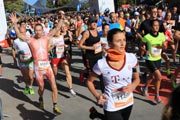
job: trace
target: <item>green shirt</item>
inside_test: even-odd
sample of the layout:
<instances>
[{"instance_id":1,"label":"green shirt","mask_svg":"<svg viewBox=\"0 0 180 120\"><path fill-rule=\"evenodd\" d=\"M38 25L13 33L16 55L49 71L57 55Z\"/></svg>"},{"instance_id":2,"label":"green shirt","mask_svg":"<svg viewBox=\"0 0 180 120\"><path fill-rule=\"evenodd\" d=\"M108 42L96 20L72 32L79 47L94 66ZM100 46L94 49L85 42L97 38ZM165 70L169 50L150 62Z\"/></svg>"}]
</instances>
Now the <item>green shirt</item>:
<instances>
[{"instance_id":1,"label":"green shirt","mask_svg":"<svg viewBox=\"0 0 180 120\"><path fill-rule=\"evenodd\" d=\"M165 41L165 37L164 33L160 33L159 31L158 36L155 36L157 37L150 35L152 34L148 34L143 37L142 41L147 44L147 49L148 49L146 57L146 59L152 61L156 61L161 59L162 46L164 41Z\"/></svg>"}]
</instances>

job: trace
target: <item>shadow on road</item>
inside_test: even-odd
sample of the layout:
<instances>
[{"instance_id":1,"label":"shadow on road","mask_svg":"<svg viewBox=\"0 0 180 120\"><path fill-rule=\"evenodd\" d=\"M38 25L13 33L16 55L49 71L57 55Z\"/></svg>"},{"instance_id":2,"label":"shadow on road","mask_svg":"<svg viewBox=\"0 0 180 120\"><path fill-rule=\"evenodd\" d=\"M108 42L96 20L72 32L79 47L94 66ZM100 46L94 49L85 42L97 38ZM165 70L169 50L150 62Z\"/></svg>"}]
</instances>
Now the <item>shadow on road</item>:
<instances>
[{"instance_id":1,"label":"shadow on road","mask_svg":"<svg viewBox=\"0 0 180 120\"><path fill-rule=\"evenodd\" d=\"M53 118L57 115L51 113L47 111L42 111L32 110L28 110L28 109L24 107L24 104L20 104L16 107L20 112L20 116L21 116L23 120L50 120L55 119Z\"/></svg>"}]
</instances>

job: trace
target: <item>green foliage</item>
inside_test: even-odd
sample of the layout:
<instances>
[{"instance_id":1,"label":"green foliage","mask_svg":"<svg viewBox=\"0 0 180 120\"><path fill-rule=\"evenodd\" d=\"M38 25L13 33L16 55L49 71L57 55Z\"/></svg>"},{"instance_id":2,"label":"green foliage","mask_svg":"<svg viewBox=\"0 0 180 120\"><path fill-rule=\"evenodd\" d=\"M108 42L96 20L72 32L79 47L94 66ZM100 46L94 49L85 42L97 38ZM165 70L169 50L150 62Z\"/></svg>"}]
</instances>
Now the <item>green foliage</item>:
<instances>
[{"instance_id":1,"label":"green foliage","mask_svg":"<svg viewBox=\"0 0 180 120\"><path fill-rule=\"evenodd\" d=\"M57 0L57 4L58 6L62 6L66 4L72 0Z\"/></svg>"},{"instance_id":2,"label":"green foliage","mask_svg":"<svg viewBox=\"0 0 180 120\"><path fill-rule=\"evenodd\" d=\"M16 12L21 12L23 8L24 2L23 4L23 0L18 0L14 1L15 0L11 1L4 2L5 10L11 12L18 11Z\"/></svg>"},{"instance_id":3,"label":"green foliage","mask_svg":"<svg viewBox=\"0 0 180 120\"><path fill-rule=\"evenodd\" d=\"M53 8L54 7L52 1L48 1L47 4L48 9L49 8Z\"/></svg>"}]
</instances>

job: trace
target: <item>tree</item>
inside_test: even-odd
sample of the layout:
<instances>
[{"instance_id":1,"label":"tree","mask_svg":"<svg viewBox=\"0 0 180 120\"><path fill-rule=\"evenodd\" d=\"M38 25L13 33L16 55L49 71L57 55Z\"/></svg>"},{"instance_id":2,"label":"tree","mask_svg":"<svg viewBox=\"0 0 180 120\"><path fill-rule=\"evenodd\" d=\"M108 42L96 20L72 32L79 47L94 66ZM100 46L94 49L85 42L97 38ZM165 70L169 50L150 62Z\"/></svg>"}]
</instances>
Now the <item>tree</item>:
<instances>
[{"instance_id":1,"label":"tree","mask_svg":"<svg viewBox=\"0 0 180 120\"><path fill-rule=\"evenodd\" d=\"M58 6L62 6L66 4L72 0L57 0L57 4Z\"/></svg>"},{"instance_id":2,"label":"tree","mask_svg":"<svg viewBox=\"0 0 180 120\"><path fill-rule=\"evenodd\" d=\"M11 1L6 1L4 2L5 10L9 12L16 12L14 11L21 12L23 9L24 4L23 0L17 0L15 1L13 0L13 2Z\"/></svg>"}]
</instances>

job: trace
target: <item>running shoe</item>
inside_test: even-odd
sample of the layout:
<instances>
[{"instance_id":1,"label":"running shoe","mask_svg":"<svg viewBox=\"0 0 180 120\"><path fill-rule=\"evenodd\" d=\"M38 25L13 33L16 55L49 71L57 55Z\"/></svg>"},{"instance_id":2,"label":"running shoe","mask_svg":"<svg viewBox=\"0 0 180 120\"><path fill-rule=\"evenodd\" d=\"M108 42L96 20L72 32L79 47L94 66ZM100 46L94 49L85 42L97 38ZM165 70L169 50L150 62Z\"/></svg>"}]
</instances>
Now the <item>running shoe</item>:
<instances>
[{"instance_id":1,"label":"running shoe","mask_svg":"<svg viewBox=\"0 0 180 120\"><path fill-rule=\"evenodd\" d=\"M53 112L56 114L62 114L62 112L58 106L54 106L56 107L53 107Z\"/></svg>"},{"instance_id":2,"label":"running shoe","mask_svg":"<svg viewBox=\"0 0 180 120\"><path fill-rule=\"evenodd\" d=\"M157 96L156 94L154 99L157 104L160 104L162 101L159 96L160 95Z\"/></svg>"},{"instance_id":3,"label":"running shoe","mask_svg":"<svg viewBox=\"0 0 180 120\"><path fill-rule=\"evenodd\" d=\"M173 77L171 77L172 85L172 86L174 89L179 85L176 83L176 79Z\"/></svg>"},{"instance_id":4,"label":"running shoe","mask_svg":"<svg viewBox=\"0 0 180 120\"><path fill-rule=\"evenodd\" d=\"M76 96L76 92L72 89L69 90L72 95L75 96Z\"/></svg>"},{"instance_id":5,"label":"running shoe","mask_svg":"<svg viewBox=\"0 0 180 120\"><path fill-rule=\"evenodd\" d=\"M26 87L24 90L24 94L26 95L29 94L29 88Z\"/></svg>"},{"instance_id":6,"label":"running shoe","mask_svg":"<svg viewBox=\"0 0 180 120\"><path fill-rule=\"evenodd\" d=\"M29 88L29 94L34 95L35 93L34 89L33 88Z\"/></svg>"},{"instance_id":7,"label":"running shoe","mask_svg":"<svg viewBox=\"0 0 180 120\"><path fill-rule=\"evenodd\" d=\"M39 108L43 110L44 108L44 104L43 100L39 100Z\"/></svg>"},{"instance_id":8,"label":"running shoe","mask_svg":"<svg viewBox=\"0 0 180 120\"><path fill-rule=\"evenodd\" d=\"M144 87L141 87L140 89L142 93L143 96L149 96L148 91L148 89Z\"/></svg>"},{"instance_id":9,"label":"running shoe","mask_svg":"<svg viewBox=\"0 0 180 120\"><path fill-rule=\"evenodd\" d=\"M89 110L90 114L89 116L91 119L95 119L97 116L97 110L93 107L92 106Z\"/></svg>"}]
</instances>

